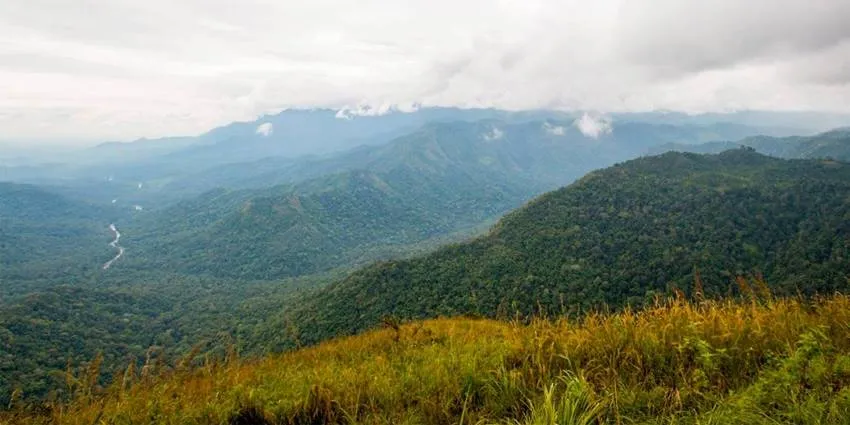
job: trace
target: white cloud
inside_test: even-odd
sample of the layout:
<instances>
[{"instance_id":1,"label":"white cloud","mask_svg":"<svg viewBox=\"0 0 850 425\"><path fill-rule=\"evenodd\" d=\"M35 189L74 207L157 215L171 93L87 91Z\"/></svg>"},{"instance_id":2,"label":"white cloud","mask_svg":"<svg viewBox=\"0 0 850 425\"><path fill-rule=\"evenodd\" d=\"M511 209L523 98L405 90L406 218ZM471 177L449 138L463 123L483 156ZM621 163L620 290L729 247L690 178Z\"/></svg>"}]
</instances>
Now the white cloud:
<instances>
[{"instance_id":1,"label":"white cloud","mask_svg":"<svg viewBox=\"0 0 850 425\"><path fill-rule=\"evenodd\" d=\"M340 117L380 114L390 110L427 106L479 106L511 109L542 108L610 111L668 109L696 112L748 108L771 109L817 109L850 112L847 54L850 43L850 0L723 0L684 2L677 0L418 0L403 2L388 0L339 1L193 0L86 0L85 5L51 0L0 0L0 124L4 138L120 139L199 133L230 121L252 119L264 113L290 107L329 107L342 110Z\"/></svg>"},{"instance_id":2,"label":"white cloud","mask_svg":"<svg viewBox=\"0 0 850 425\"><path fill-rule=\"evenodd\" d=\"M504 135L503 131L499 129L494 127L491 131L483 134L482 137L485 140L489 141L493 141L502 139Z\"/></svg>"},{"instance_id":3,"label":"white cloud","mask_svg":"<svg viewBox=\"0 0 850 425\"><path fill-rule=\"evenodd\" d=\"M267 137L273 133L273 124L271 123L261 123L256 129L255 133L261 135L265 137Z\"/></svg>"},{"instance_id":4,"label":"white cloud","mask_svg":"<svg viewBox=\"0 0 850 425\"><path fill-rule=\"evenodd\" d=\"M373 106L369 104L361 104L353 107L345 106L339 109L335 116L339 119L351 119L357 116L379 116L394 112L406 112L404 113L414 112L422 106L417 102L412 102L397 104L383 102L377 106Z\"/></svg>"},{"instance_id":5,"label":"white cloud","mask_svg":"<svg viewBox=\"0 0 850 425\"><path fill-rule=\"evenodd\" d=\"M612 130L610 119L599 115L595 115L585 112L582 116L574 121L574 125L584 135L595 139L599 137L600 135L610 133Z\"/></svg>"},{"instance_id":6,"label":"white cloud","mask_svg":"<svg viewBox=\"0 0 850 425\"><path fill-rule=\"evenodd\" d=\"M549 134L557 136L561 136L565 135L565 133L566 129L562 126L557 126L551 124L547 122L543 124L543 129Z\"/></svg>"}]
</instances>

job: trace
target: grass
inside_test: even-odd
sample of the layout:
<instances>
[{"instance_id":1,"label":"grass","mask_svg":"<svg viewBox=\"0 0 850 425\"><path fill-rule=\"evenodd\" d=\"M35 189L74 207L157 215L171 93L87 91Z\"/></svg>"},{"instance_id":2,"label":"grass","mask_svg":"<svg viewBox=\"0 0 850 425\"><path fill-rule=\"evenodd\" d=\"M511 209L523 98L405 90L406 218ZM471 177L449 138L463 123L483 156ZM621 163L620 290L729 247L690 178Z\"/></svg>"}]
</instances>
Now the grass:
<instances>
[{"instance_id":1,"label":"grass","mask_svg":"<svg viewBox=\"0 0 850 425\"><path fill-rule=\"evenodd\" d=\"M157 424L552 424L849 424L850 414L850 297L840 295L809 301L794 299L699 302L670 301L645 310L587 316L579 321L539 319L529 324L462 318L437 319L381 329L256 361L201 362L199 366L156 371L153 363L145 370L121 371L110 388L98 389L96 383L76 378L73 401L42 406L15 406L0 416L0 424L30 425Z\"/></svg>"}]
</instances>

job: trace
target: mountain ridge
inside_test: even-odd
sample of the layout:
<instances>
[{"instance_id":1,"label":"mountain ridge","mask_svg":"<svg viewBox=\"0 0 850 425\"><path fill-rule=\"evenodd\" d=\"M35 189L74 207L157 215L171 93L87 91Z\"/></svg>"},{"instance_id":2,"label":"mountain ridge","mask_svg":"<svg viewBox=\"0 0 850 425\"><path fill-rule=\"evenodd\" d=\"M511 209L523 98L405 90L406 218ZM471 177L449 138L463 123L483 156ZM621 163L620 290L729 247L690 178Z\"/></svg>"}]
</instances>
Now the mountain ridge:
<instances>
[{"instance_id":1,"label":"mountain ridge","mask_svg":"<svg viewBox=\"0 0 850 425\"><path fill-rule=\"evenodd\" d=\"M380 263L360 270L319 292L290 312L307 337L318 339L363 330L388 315L411 319L466 313L493 315L500 311L530 314L542 308L552 312L572 313L601 306L642 305L676 287L687 292L696 266L700 271L707 296L726 294L737 276L762 273L777 292L808 293L846 289L847 276L840 271L849 252L850 229L844 220L850 215L850 167L845 163L774 159L746 150L735 150L712 156L672 153L638 159L591 173L569 186L546 194L504 217L487 235L466 243L452 245L420 258Z\"/></svg>"},{"instance_id":2,"label":"mountain ridge","mask_svg":"<svg viewBox=\"0 0 850 425\"><path fill-rule=\"evenodd\" d=\"M692 145L687 145L676 143L664 144L650 150L656 154L667 150L702 153L715 153L741 146L751 147L757 151L769 155L789 159L824 159L828 158L846 161L850 160L850 128L838 128L811 136L797 136L781 137L759 136L748 137L734 142L714 142Z\"/></svg>"}]
</instances>

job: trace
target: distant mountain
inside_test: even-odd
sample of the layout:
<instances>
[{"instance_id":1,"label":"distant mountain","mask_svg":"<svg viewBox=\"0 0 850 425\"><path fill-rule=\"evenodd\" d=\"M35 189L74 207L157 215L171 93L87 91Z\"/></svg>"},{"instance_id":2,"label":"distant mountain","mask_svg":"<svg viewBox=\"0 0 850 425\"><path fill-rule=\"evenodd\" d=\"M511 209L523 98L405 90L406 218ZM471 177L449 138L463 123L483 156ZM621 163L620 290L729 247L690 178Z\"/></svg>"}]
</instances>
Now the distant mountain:
<instances>
[{"instance_id":1,"label":"distant mountain","mask_svg":"<svg viewBox=\"0 0 850 425\"><path fill-rule=\"evenodd\" d=\"M610 132L601 134L597 139L582 134L575 126L572 120L554 119L527 121L515 117L509 121L487 120L497 126L508 126L512 139L534 137L538 134L548 134L554 140L559 140L578 155L590 154L601 159L593 164L600 167L643 154L649 147L666 142L695 144L716 140L737 139L755 134L755 129L741 126L707 126L652 124L636 122L613 123ZM393 161L391 153L378 146L362 146L339 154L297 158L268 157L254 162L228 164L183 176L158 188L158 192L181 196L189 196L218 187L238 189L268 187L278 184L293 183L337 172L371 166L381 161ZM563 180L556 178L555 182L563 184ZM584 167L583 172L592 169ZM568 160L575 160L575 155ZM544 154L540 159L546 159Z\"/></svg>"},{"instance_id":2,"label":"distant mountain","mask_svg":"<svg viewBox=\"0 0 850 425\"><path fill-rule=\"evenodd\" d=\"M338 266L357 264L376 258L369 254L378 247L415 243L473 226L516 207L537 194L568 183L588 171L636 156L650 146L665 140L695 143L724 136L704 128L624 123L595 139L584 135L568 121L551 120L514 123L493 120L475 122L433 123L383 146L365 147L341 155L298 162L282 160L278 169L270 159L236 172L226 167L220 175L230 179L231 185L254 187L289 181L286 185L259 190L215 191L152 215L127 231L127 244L135 250L142 267L154 266L189 273L207 273L236 278L275 278L311 274ZM216 172L194 181L216 182Z\"/></svg>"},{"instance_id":3,"label":"distant mountain","mask_svg":"<svg viewBox=\"0 0 850 425\"><path fill-rule=\"evenodd\" d=\"M535 194L575 178L596 160L580 163L574 156L575 150L544 131L539 122L533 132L521 125L511 126L500 122L430 124L385 146L356 150L344 156L313 161L299 167L302 175L319 175L291 184L258 190L228 191L218 190L152 215L127 230L127 243L142 262L139 267L155 266L188 272L248 278L270 278L308 274L372 259L370 253L382 246L411 244L472 227L517 206Z\"/></svg>"},{"instance_id":4,"label":"distant mountain","mask_svg":"<svg viewBox=\"0 0 850 425\"><path fill-rule=\"evenodd\" d=\"M358 115L329 109L287 110L274 115L267 115L250 122L238 122L214 129L198 138L201 143L207 146L207 150L227 150L241 160L257 159L272 156L292 157L321 154L353 148L359 145L379 144L416 129L429 122L476 121L484 119L501 119L510 116L509 112L491 109L426 108L413 112L392 111L381 115Z\"/></svg>"},{"instance_id":5,"label":"distant mountain","mask_svg":"<svg viewBox=\"0 0 850 425\"><path fill-rule=\"evenodd\" d=\"M368 328L385 316L416 318L463 314L525 314L542 309L551 313L574 312L605 305L613 307L651 303L654 297L676 288L691 293L695 270L699 270L707 297L738 293L735 276L750 276L761 273L776 293L826 293L850 288L847 271L850 249L850 164L830 161L787 161L763 156L744 148L708 156L674 153L634 160L592 173L568 187L544 195L502 219L487 236L465 243L449 246L420 258L380 263L361 270L294 307L289 312L305 338L315 340Z\"/></svg>"},{"instance_id":6,"label":"distant mountain","mask_svg":"<svg viewBox=\"0 0 850 425\"><path fill-rule=\"evenodd\" d=\"M362 146L377 146L414 131L427 123L472 122L489 119L514 124L552 120L565 123L570 129L579 114L556 111L506 111L491 109L423 108L413 112L390 111L384 115L370 114L374 111L339 111L326 109L287 110L251 121L234 123L211 130L199 136L140 140L129 143L107 143L85 150L41 155L41 162L31 159L21 162L11 158L0 158L0 180L51 185L65 188L69 195L95 202L106 202L117 199L119 205L129 207L138 204L148 208L160 208L179 200L219 186L231 188L266 187L318 176L305 165ZM796 116L789 116L787 121L773 126L742 124L754 120L738 120L738 114L719 115L715 117L648 113L646 114L614 114L614 127L625 127L632 124L652 124L676 128L692 133L676 139L662 138L661 142L704 142L716 140L735 140L754 135L785 136L810 132L805 128L797 128Z\"/></svg>"},{"instance_id":7,"label":"distant mountain","mask_svg":"<svg viewBox=\"0 0 850 425\"><path fill-rule=\"evenodd\" d=\"M92 148L53 155L42 155L42 163L31 159L22 163L9 158L0 158L0 180L64 187L69 195L96 202L107 202L117 198L119 205L131 206L137 204L154 208L187 196L196 195L213 187L203 181L188 181L205 173L217 174L219 167L274 158L274 163L300 162L301 157L327 155L361 146L384 144L396 137L412 132L429 122L475 121L494 118L520 122L535 119L570 116L560 112L534 111L512 112L490 109L424 108L414 112L390 111L382 115L359 115L349 112L326 109L287 110L252 121L234 123L214 129L200 136L156 139L144 139L129 143L105 143ZM235 180L247 180L236 173L255 170L249 166L231 168ZM190 193L170 191L172 183L187 188L202 188ZM229 181L216 178L216 182L230 188Z\"/></svg>"},{"instance_id":8,"label":"distant mountain","mask_svg":"<svg viewBox=\"0 0 850 425\"><path fill-rule=\"evenodd\" d=\"M791 159L805 159L828 158L846 161L850 161L850 129L843 128L829 131L812 136L795 136L779 138L775 137L761 136L748 137L736 142L711 142L703 144L683 144L679 143L665 144L652 148L650 152L657 153L668 151L677 151L701 153L716 153L742 146L750 147L761 153L777 157Z\"/></svg>"},{"instance_id":9,"label":"distant mountain","mask_svg":"<svg viewBox=\"0 0 850 425\"><path fill-rule=\"evenodd\" d=\"M611 114L615 121L632 121L648 123L676 125L696 125L700 126L719 125L737 125L761 128L764 135L777 136L786 136L792 134L812 134L838 127L850 126L850 114L798 111L767 111L746 110L724 113L710 113L690 114L673 111L660 111L621 113Z\"/></svg>"},{"instance_id":10,"label":"distant mountain","mask_svg":"<svg viewBox=\"0 0 850 425\"><path fill-rule=\"evenodd\" d=\"M8 172L16 179L19 172L26 178L46 177L57 178L105 178L110 175L116 180L161 177L185 169L197 170L220 164L250 161L272 156L292 158L307 155L325 154L355 147L359 145L379 144L416 129L429 122L454 121L476 121L481 119L538 116L530 112L517 113L488 109L427 108L414 112L391 111L381 115L357 115L329 109L288 110L272 115L266 115L250 122L237 122L213 129L197 137L169 137L157 139L143 139L126 143L111 142L75 152L65 152L60 156L44 155L51 168L39 166L31 161L24 169L11 168Z\"/></svg>"}]
</instances>

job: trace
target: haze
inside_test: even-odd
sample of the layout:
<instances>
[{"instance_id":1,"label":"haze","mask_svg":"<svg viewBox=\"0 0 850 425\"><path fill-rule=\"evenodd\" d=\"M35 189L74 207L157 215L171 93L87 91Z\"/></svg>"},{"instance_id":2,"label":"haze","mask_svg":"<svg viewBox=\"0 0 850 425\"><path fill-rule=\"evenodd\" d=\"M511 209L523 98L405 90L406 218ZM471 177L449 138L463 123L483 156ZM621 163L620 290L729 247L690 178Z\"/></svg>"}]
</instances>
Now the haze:
<instances>
[{"instance_id":1,"label":"haze","mask_svg":"<svg viewBox=\"0 0 850 425\"><path fill-rule=\"evenodd\" d=\"M199 133L218 125L281 109L319 107L384 110L391 104L407 110L418 105L520 109L541 108L606 112L669 109L690 112L752 109L850 112L850 25L850 0L727 0L695 2L664 0L389 1L164 1L89 0L76 2L0 0L0 130L7 141L78 142Z\"/></svg>"}]
</instances>

